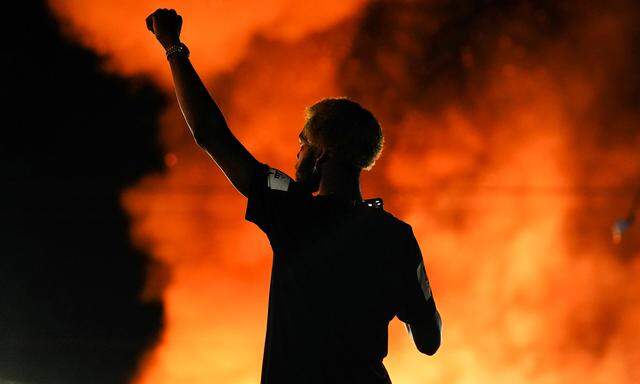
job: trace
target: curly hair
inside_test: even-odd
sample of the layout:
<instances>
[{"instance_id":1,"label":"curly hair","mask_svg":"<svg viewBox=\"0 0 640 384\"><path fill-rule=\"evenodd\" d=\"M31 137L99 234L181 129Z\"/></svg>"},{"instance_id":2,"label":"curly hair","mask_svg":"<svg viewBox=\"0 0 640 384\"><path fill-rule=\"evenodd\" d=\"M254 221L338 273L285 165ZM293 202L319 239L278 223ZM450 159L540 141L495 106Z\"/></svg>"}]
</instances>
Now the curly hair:
<instances>
[{"instance_id":1,"label":"curly hair","mask_svg":"<svg viewBox=\"0 0 640 384\"><path fill-rule=\"evenodd\" d=\"M362 170L370 170L381 154L384 144L384 139L380 125L372 113L356 102L345 97L326 98L306 108L306 121L303 132L310 144L330 151L343 161Z\"/></svg>"}]
</instances>

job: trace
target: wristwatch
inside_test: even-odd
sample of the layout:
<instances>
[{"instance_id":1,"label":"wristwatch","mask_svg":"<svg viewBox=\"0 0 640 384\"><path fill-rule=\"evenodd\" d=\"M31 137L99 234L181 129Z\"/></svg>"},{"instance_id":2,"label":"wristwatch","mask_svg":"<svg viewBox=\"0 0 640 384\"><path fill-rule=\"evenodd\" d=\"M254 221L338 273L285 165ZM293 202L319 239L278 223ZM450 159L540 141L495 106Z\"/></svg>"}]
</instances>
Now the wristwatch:
<instances>
[{"instance_id":1,"label":"wristwatch","mask_svg":"<svg viewBox=\"0 0 640 384\"><path fill-rule=\"evenodd\" d=\"M166 55L167 59L176 54L185 54L188 58L190 54L189 50L185 44L181 42L181 43L172 46L167 49L166 50Z\"/></svg>"}]
</instances>

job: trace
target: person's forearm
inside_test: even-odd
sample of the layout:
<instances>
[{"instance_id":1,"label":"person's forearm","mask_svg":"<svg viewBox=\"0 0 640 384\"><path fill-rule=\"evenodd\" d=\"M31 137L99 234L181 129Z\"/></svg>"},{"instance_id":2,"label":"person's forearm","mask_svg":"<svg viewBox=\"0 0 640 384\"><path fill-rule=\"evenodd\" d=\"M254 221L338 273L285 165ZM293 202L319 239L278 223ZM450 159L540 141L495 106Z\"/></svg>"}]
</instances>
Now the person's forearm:
<instances>
[{"instance_id":1,"label":"person's forearm","mask_svg":"<svg viewBox=\"0 0 640 384\"><path fill-rule=\"evenodd\" d=\"M215 141L220 134L229 129L222 113L206 88L190 61L189 58L182 54L174 54L168 59L173 77L177 99L184 117L196 141L200 145L206 145L208 142Z\"/></svg>"}]
</instances>

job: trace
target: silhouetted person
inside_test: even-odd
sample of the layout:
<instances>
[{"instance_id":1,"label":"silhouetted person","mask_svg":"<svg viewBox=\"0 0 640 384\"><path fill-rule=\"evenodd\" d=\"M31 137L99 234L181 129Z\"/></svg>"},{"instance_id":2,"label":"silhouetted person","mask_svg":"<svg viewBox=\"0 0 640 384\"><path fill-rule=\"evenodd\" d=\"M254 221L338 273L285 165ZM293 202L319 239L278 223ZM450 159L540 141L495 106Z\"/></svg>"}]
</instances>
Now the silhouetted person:
<instances>
[{"instance_id":1,"label":"silhouetted person","mask_svg":"<svg viewBox=\"0 0 640 384\"><path fill-rule=\"evenodd\" d=\"M248 198L245 219L254 223L268 236L273 252L266 339L262 367L262 383L391 383L382 361L387 353L387 330L389 321L396 316L405 323L419 351L432 356L440 346L441 321L432 296L419 247L411 227L384 210L381 198L362 200L359 182L360 171L372 168L384 145L381 128L373 115L357 103L346 98L324 99L307 109L307 121L299 135L300 149L297 158L295 180L278 170L256 160L236 138L188 59L188 49L178 40L183 19L173 10L159 9L147 18L147 25L167 51L179 104L197 144L211 156L238 191Z\"/></svg>"}]
</instances>

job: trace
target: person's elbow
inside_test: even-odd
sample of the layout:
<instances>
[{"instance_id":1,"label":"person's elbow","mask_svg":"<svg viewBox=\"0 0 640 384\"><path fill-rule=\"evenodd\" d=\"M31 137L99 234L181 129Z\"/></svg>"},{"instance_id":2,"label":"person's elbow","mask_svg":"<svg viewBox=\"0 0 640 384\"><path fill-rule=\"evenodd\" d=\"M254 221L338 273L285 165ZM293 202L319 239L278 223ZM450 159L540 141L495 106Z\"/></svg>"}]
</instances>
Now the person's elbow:
<instances>
[{"instance_id":1,"label":"person's elbow","mask_svg":"<svg viewBox=\"0 0 640 384\"><path fill-rule=\"evenodd\" d=\"M208 116L193 121L188 124L194 139L197 145L204 149L208 149L212 147L219 146L226 144L230 141L233 134L225 123L221 123Z\"/></svg>"},{"instance_id":2,"label":"person's elbow","mask_svg":"<svg viewBox=\"0 0 640 384\"><path fill-rule=\"evenodd\" d=\"M409 327L416 346L419 352L427 355L432 356L437 352L441 345L442 333L441 331L442 327L442 322L439 313L436 311L432 320L422 324L413 324Z\"/></svg>"},{"instance_id":3,"label":"person's elbow","mask_svg":"<svg viewBox=\"0 0 640 384\"><path fill-rule=\"evenodd\" d=\"M215 146L220 140L220 136L217 137L213 134L202 129L193 130L193 137L197 145L208 152L211 152L215 150Z\"/></svg>"},{"instance_id":4,"label":"person's elbow","mask_svg":"<svg viewBox=\"0 0 640 384\"><path fill-rule=\"evenodd\" d=\"M422 353L433 357L440 347L441 343L441 337L439 333L433 335L430 339L416 344L418 351Z\"/></svg>"}]
</instances>

